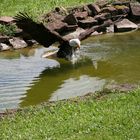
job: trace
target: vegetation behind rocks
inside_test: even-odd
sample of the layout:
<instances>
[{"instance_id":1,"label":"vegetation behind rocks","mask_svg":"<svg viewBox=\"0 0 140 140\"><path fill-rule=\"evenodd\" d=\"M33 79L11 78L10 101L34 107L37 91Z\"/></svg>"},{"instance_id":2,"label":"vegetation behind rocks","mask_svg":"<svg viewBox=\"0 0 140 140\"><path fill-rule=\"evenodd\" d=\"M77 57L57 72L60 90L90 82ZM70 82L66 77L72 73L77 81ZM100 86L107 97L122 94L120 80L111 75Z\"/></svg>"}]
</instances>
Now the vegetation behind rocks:
<instances>
[{"instance_id":1,"label":"vegetation behind rocks","mask_svg":"<svg viewBox=\"0 0 140 140\"><path fill-rule=\"evenodd\" d=\"M20 11L29 13L35 16L37 16L52 10L53 9L57 6L62 6L66 7L80 5L86 3L94 2L94 0L46 0L48 1L44 0L39 1L37 0L1 0L0 7L1 11L0 9L0 15L3 16L12 16L16 14Z\"/></svg>"}]
</instances>

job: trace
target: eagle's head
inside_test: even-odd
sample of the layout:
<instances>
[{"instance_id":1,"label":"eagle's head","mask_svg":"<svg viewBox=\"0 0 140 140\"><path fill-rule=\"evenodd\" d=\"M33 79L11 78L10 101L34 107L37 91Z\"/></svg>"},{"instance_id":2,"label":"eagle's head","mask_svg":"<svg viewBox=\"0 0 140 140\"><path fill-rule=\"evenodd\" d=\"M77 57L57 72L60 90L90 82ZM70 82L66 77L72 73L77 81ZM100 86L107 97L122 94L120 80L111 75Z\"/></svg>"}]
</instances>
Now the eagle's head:
<instances>
[{"instance_id":1,"label":"eagle's head","mask_svg":"<svg viewBox=\"0 0 140 140\"><path fill-rule=\"evenodd\" d=\"M69 41L69 45L73 48L72 49L76 50L81 48L80 47L81 43L79 39L70 39Z\"/></svg>"},{"instance_id":2,"label":"eagle's head","mask_svg":"<svg viewBox=\"0 0 140 140\"><path fill-rule=\"evenodd\" d=\"M60 48L57 54L58 57L62 58L71 59L76 53L76 51L80 49L81 43L79 39L77 38L75 39L71 39L68 41L63 43L58 47Z\"/></svg>"}]
</instances>

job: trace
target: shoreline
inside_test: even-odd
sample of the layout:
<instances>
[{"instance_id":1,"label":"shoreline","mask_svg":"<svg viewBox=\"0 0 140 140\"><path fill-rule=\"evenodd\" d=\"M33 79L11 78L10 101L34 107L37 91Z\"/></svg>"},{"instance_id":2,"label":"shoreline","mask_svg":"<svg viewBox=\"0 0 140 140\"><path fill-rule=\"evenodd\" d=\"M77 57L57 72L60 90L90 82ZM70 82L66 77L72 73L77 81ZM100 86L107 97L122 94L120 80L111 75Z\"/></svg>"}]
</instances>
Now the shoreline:
<instances>
[{"instance_id":1,"label":"shoreline","mask_svg":"<svg viewBox=\"0 0 140 140\"><path fill-rule=\"evenodd\" d=\"M104 96L108 96L109 94L120 93L118 94L122 93L129 94L127 93L132 92L139 89L139 86L138 85L128 84L122 84L120 85L111 85L107 87L109 88L104 88L103 90L94 92L95 93L88 93L82 96L72 97L74 98L65 99L54 101L50 101L42 102L41 104L33 105L28 106L14 109L6 109L5 111L1 112L0 113L0 118L11 115L13 115L18 112L21 112L27 109L28 108L33 107L37 107L41 105L42 106L51 106L51 105L63 102L77 102L79 101L88 99L92 97L93 98L96 100L98 100L104 98Z\"/></svg>"}]
</instances>

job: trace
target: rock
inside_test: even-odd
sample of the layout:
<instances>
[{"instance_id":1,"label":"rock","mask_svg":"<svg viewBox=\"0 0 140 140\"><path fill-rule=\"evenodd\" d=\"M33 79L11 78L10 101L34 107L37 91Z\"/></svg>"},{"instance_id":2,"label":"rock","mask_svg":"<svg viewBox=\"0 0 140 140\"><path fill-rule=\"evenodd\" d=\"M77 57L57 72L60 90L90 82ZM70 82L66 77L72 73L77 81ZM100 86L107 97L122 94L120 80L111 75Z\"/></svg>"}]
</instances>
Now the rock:
<instances>
[{"instance_id":1,"label":"rock","mask_svg":"<svg viewBox=\"0 0 140 140\"><path fill-rule=\"evenodd\" d=\"M63 21L67 23L69 25L77 25L78 22L76 18L73 14L70 14L66 16Z\"/></svg>"},{"instance_id":2,"label":"rock","mask_svg":"<svg viewBox=\"0 0 140 140\"><path fill-rule=\"evenodd\" d=\"M129 14L130 10L130 8L124 5L116 5L115 8L117 9L117 13L120 14Z\"/></svg>"},{"instance_id":3,"label":"rock","mask_svg":"<svg viewBox=\"0 0 140 140\"><path fill-rule=\"evenodd\" d=\"M128 16L127 14L122 14L120 15L113 16L112 18L111 18L113 22L114 20L115 24L116 22L120 21Z\"/></svg>"},{"instance_id":4,"label":"rock","mask_svg":"<svg viewBox=\"0 0 140 140\"><path fill-rule=\"evenodd\" d=\"M81 12L86 11L85 6L75 6L77 7L73 7L67 8L68 13L73 14L76 12Z\"/></svg>"},{"instance_id":5,"label":"rock","mask_svg":"<svg viewBox=\"0 0 140 140\"><path fill-rule=\"evenodd\" d=\"M100 32L96 31L92 33L91 36L94 36L103 34L103 32Z\"/></svg>"},{"instance_id":6,"label":"rock","mask_svg":"<svg viewBox=\"0 0 140 140\"><path fill-rule=\"evenodd\" d=\"M115 16L119 13L117 13L117 9L115 7L111 6L107 7L103 7L105 8L101 9L101 13L109 13L113 16Z\"/></svg>"},{"instance_id":7,"label":"rock","mask_svg":"<svg viewBox=\"0 0 140 140\"><path fill-rule=\"evenodd\" d=\"M106 20L111 18L111 14L109 13L101 13L101 14L94 16L94 19L98 21L99 24Z\"/></svg>"},{"instance_id":8,"label":"rock","mask_svg":"<svg viewBox=\"0 0 140 140\"><path fill-rule=\"evenodd\" d=\"M88 16L88 12L86 11L82 12L75 12L74 15L78 20L82 20L86 18Z\"/></svg>"},{"instance_id":9,"label":"rock","mask_svg":"<svg viewBox=\"0 0 140 140\"><path fill-rule=\"evenodd\" d=\"M51 30L51 31L55 31L60 33L64 31L67 25L67 23L65 23L60 20L54 20L56 21L50 22L47 24L47 28Z\"/></svg>"},{"instance_id":10,"label":"rock","mask_svg":"<svg viewBox=\"0 0 140 140\"><path fill-rule=\"evenodd\" d=\"M134 3L135 4L131 3L130 4L131 14L132 18L136 19L140 19L140 4Z\"/></svg>"},{"instance_id":11,"label":"rock","mask_svg":"<svg viewBox=\"0 0 140 140\"><path fill-rule=\"evenodd\" d=\"M106 6L110 3L108 0L96 0L96 4L99 5L100 8L102 8Z\"/></svg>"},{"instance_id":12,"label":"rock","mask_svg":"<svg viewBox=\"0 0 140 140\"><path fill-rule=\"evenodd\" d=\"M37 46L38 42L32 39L30 40L26 40L26 44L27 42L28 46L31 46L35 44L36 44Z\"/></svg>"},{"instance_id":13,"label":"rock","mask_svg":"<svg viewBox=\"0 0 140 140\"><path fill-rule=\"evenodd\" d=\"M0 43L0 51L4 51L9 50L12 48L6 44L2 43Z\"/></svg>"},{"instance_id":14,"label":"rock","mask_svg":"<svg viewBox=\"0 0 140 140\"><path fill-rule=\"evenodd\" d=\"M88 5L87 5L90 10L92 11L92 15L97 15L101 10L99 6L95 4L90 4Z\"/></svg>"},{"instance_id":15,"label":"rock","mask_svg":"<svg viewBox=\"0 0 140 140\"><path fill-rule=\"evenodd\" d=\"M55 22L56 20L60 20L60 21L64 20L64 17L66 17L56 12L51 12L49 13L48 13L42 16L41 18L43 22L48 22L46 23L51 22Z\"/></svg>"},{"instance_id":16,"label":"rock","mask_svg":"<svg viewBox=\"0 0 140 140\"><path fill-rule=\"evenodd\" d=\"M79 20L78 24L79 26L80 27L85 28L89 28L93 26L98 24L98 21L96 20L92 17L89 17L83 20Z\"/></svg>"},{"instance_id":17,"label":"rock","mask_svg":"<svg viewBox=\"0 0 140 140\"><path fill-rule=\"evenodd\" d=\"M54 21L56 22L49 22L47 25L47 27L49 30L58 32L59 34L63 34L64 32L71 31L75 31L78 26L79 25L68 25L68 24L63 22L59 20Z\"/></svg>"},{"instance_id":18,"label":"rock","mask_svg":"<svg viewBox=\"0 0 140 140\"><path fill-rule=\"evenodd\" d=\"M10 24L14 22L14 18L12 17L7 16L4 16L0 17L0 24Z\"/></svg>"},{"instance_id":19,"label":"rock","mask_svg":"<svg viewBox=\"0 0 140 140\"><path fill-rule=\"evenodd\" d=\"M0 43L8 43L9 41L9 37L7 36L0 36Z\"/></svg>"},{"instance_id":20,"label":"rock","mask_svg":"<svg viewBox=\"0 0 140 140\"><path fill-rule=\"evenodd\" d=\"M27 43L22 39L14 37L15 38L9 39L10 44L12 45L14 49L18 49L27 47Z\"/></svg>"},{"instance_id":21,"label":"rock","mask_svg":"<svg viewBox=\"0 0 140 140\"><path fill-rule=\"evenodd\" d=\"M55 12L56 12L61 15L67 15L68 13L67 9L65 9L65 8L61 6L62 7L57 7L55 8Z\"/></svg>"},{"instance_id":22,"label":"rock","mask_svg":"<svg viewBox=\"0 0 140 140\"><path fill-rule=\"evenodd\" d=\"M74 38L78 38L78 37L80 34L81 33L85 31L85 30L81 28L77 28L75 32L70 33L62 37L64 37L64 38L69 40L70 39Z\"/></svg>"},{"instance_id":23,"label":"rock","mask_svg":"<svg viewBox=\"0 0 140 140\"><path fill-rule=\"evenodd\" d=\"M85 5L84 7L84 11L87 11L88 15L89 16L93 16L92 12L88 7L88 5Z\"/></svg>"},{"instance_id":24,"label":"rock","mask_svg":"<svg viewBox=\"0 0 140 140\"><path fill-rule=\"evenodd\" d=\"M138 20L137 25L140 30L140 21L139 22Z\"/></svg>"},{"instance_id":25,"label":"rock","mask_svg":"<svg viewBox=\"0 0 140 140\"><path fill-rule=\"evenodd\" d=\"M130 31L138 28L138 26L134 23L130 21L127 19L123 19L123 20L116 23L115 23L114 27L116 28L114 28L115 32L121 32Z\"/></svg>"},{"instance_id":26,"label":"rock","mask_svg":"<svg viewBox=\"0 0 140 140\"><path fill-rule=\"evenodd\" d=\"M75 31L78 27L78 25L67 25L65 29L65 31Z\"/></svg>"},{"instance_id":27,"label":"rock","mask_svg":"<svg viewBox=\"0 0 140 140\"><path fill-rule=\"evenodd\" d=\"M114 33L114 25L110 25L109 27L106 27L106 32L109 33Z\"/></svg>"},{"instance_id":28,"label":"rock","mask_svg":"<svg viewBox=\"0 0 140 140\"><path fill-rule=\"evenodd\" d=\"M130 3L130 1L116 1L112 2L113 7L114 6L119 6L117 5L121 6L125 6L129 7Z\"/></svg>"}]
</instances>

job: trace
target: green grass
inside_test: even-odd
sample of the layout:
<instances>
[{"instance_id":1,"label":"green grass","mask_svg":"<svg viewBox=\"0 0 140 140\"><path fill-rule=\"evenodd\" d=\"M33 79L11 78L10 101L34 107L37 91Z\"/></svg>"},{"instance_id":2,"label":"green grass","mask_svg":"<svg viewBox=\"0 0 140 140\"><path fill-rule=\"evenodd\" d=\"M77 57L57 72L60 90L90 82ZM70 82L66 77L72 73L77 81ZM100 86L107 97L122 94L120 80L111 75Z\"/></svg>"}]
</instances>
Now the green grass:
<instances>
[{"instance_id":1,"label":"green grass","mask_svg":"<svg viewBox=\"0 0 140 140\"><path fill-rule=\"evenodd\" d=\"M1 25L0 23L0 34L2 35L13 36L16 32L16 26L14 25Z\"/></svg>"},{"instance_id":2,"label":"green grass","mask_svg":"<svg viewBox=\"0 0 140 140\"><path fill-rule=\"evenodd\" d=\"M46 105L40 105L36 107L30 107L19 112L12 116L6 117L0 121L0 139L5 140L21 140L25 139L32 140L43 140L50 139L70 140L68 139L75 140L83 140L87 139L96 140L140 140L140 90L136 90L125 94L127 93L120 93L116 92L114 93L108 94L97 99L92 95L86 98L78 99L80 98L70 101L63 101L54 103L50 105L44 104Z\"/></svg>"},{"instance_id":3,"label":"green grass","mask_svg":"<svg viewBox=\"0 0 140 140\"><path fill-rule=\"evenodd\" d=\"M61 6L66 7L80 5L84 3L89 3L94 1L92 0L1 0L0 3L0 13L1 17L3 15L8 15L12 16L19 12L20 11L25 11L36 16L37 14L37 16L49 11L53 9L57 6Z\"/></svg>"},{"instance_id":4,"label":"green grass","mask_svg":"<svg viewBox=\"0 0 140 140\"><path fill-rule=\"evenodd\" d=\"M66 101L58 102L51 104L46 104L27 108L22 110L23 111L18 112L13 115L7 116L0 120L0 140L35 140L58 139L62 140L68 139L75 140L83 140L87 139L96 140L129 140L127 139L136 140L140 140L140 89L127 93L120 93L116 92L106 95L101 98L97 99L92 94L90 97L81 99L77 98L72 101ZM67 7L71 6L80 5L83 3L93 2L93 0L44 0L1 0L0 5L0 16L4 15L8 15L13 16L20 11L25 11L31 14L31 15L38 16L53 9L54 7L59 6ZM0 27L1 31L6 32L13 29L5 27Z\"/></svg>"}]
</instances>

